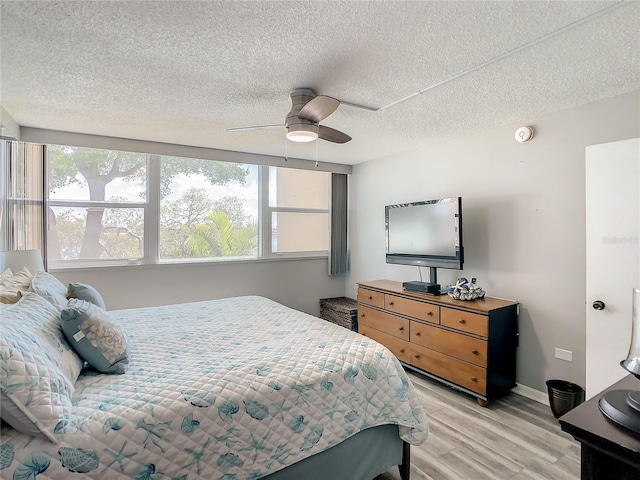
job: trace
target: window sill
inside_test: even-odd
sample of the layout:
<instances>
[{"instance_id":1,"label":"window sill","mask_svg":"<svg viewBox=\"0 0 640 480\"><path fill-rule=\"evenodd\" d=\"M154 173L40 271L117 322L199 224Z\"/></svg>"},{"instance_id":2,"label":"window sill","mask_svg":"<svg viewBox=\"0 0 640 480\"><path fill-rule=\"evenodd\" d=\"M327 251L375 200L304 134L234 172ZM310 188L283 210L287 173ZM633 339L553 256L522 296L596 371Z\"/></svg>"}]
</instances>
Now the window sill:
<instances>
[{"instance_id":1,"label":"window sill","mask_svg":"<svg viewBox=\"0 0 640 480\"><path fill-rule=\"evenodd\" d=\"M189 259L179 260L164 261L156 263L144 263L137 261L133 261L130 263L86 264L82 266L77 265L71 266L52 265L48 266L47 271L51 273L61 272L113 269L148 268L167 268L186 267L201 268L214 267L224 265L231 265L265 263L288 261L328 260L328 253L324 252L316 255L306 254L298 256L294 255L267 257L257 257L242 259L220 259L199 261L195 262Z\"/></svg>"}]
</instances>

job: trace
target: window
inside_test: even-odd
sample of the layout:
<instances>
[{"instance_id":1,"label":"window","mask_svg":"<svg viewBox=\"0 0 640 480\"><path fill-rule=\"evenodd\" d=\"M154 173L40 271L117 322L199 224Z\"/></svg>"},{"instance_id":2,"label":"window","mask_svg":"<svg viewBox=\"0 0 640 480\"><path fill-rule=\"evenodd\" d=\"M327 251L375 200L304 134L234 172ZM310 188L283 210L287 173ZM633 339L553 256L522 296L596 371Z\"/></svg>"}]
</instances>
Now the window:
<instances>
[{"instance_id":1,"label":"window","mask_svg":"<svg viewBox=\"0 0 640 480\"><path fill-rule=\"evenodd\" d=\"M271 244L272 252L277 254L312 251L317 250L326 250L329 242L329 173L276 167L269 167L269 211L271 222L272 239Z\"/></svg>"},{"instance_id":2,"label":"window","mask_svg":"<svg viewBox=\"0 0 640 480\"><path fill-rule=\"evenodd\" d=\"M138 260L145 257L145 219L148 214L147 189L147 155L125 152L64 146L48 146L48 187L47 250L49 262L76 260L80 261L111 260Z\"/></svg>"},{"instance_id":3,"label":"window","mask_svg":"<svg viewBox=\"0 0 640 480\"><path fill-rule=\"evenodd\" d=\"M58 268L88 265L198 261L217 259L233 260L278 256L327 255L329 240L329 173L294 169L66 146L48 146L48 228L47 245L50 265Z\"/></svg>"},{"instance_id":4,"label":"window","mask_svg":"<svg viewBox=\"0 0 640 480\"><path fill-rule=\"evenodd\" d=\"M42 249L44 238L44 221L43 217L44 193L43 185L44 173L44 150L42 145L11 141L1 139L0 144L0 251L9 250Z\"/></svg>"},{"instance_id":5,"label":"window","mask_svg":"<svg viewBox=\"0 0 640 480\"><path fill-rule=\"evenodd\" d=\"M169 157L162 157L160 171L160 234L159 247L160 259L189 259L223 257L259 257L259 166L206 160Z\"/></svg>"}]
</instances>

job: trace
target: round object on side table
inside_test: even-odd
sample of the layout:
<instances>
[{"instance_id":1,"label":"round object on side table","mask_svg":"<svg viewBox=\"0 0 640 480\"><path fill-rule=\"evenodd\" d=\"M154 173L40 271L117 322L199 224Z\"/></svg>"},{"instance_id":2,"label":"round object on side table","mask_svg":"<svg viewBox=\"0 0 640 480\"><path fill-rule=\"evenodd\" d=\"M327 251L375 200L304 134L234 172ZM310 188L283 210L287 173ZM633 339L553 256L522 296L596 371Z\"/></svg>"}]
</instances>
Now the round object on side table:
<instances>
[{"instance_id":1,"label":"round object on side table","mask_svg":"<svg viewBox=\"0 0 640 480\"><path fill-rule=\"evenodd\" d=\"M602 413L612 421L637 433L640 433L640 391L626 390L613 390L604 395L599 401L599 408Z\"/></svg>"}]
</instances>

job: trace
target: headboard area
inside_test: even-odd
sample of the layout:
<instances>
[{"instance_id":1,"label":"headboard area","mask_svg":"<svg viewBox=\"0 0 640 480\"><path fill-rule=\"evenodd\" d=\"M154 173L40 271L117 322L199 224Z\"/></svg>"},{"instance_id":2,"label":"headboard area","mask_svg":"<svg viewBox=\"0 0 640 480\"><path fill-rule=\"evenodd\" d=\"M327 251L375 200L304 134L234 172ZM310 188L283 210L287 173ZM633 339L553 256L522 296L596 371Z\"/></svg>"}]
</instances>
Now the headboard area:
<instances>
[{"instance_id":1,"label":"headboard area","mask_svg":"<svg viewBox=\"0 0 640 480\"><path fill-rule=\"evenodd\" d=\"M19 272L24 266L33 274L39 271L45 271L42 255L40 249L33 249L31 250L9 251L4 251L0 252L0 273L4 271L8 268L15 272Z\"/></svg>"}]
</instances>

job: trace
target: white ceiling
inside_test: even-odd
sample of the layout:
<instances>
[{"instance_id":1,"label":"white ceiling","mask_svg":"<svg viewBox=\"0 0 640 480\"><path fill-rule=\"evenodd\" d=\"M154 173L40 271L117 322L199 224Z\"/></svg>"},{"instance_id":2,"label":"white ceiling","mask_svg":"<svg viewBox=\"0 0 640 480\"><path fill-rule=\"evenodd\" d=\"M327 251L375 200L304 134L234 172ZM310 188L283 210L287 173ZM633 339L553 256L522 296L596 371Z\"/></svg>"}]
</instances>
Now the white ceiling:
<instances>
[{"instance_id":1,"label":"white ceiling","mask_svg":"<svg viewBox=\"0 0 640 480\"><path fill-rule=\"evenodd\" d=\"M3 0L0 4L1 28L0 102L9 114L22 126L251 152L351 164L393 154L466 133L509 124L627 92L640 88L640 1L631 1L586 21L579 21L619 3L614 1L372 1L129 1L123 2L91 1L11 2ZM283 129L227 133L226 128L283 123L289 108L289 91L302 86L344 101L384 109L374 112L344 105L321 123L349 134L354 140L341 146L322 141L301 145L286 142ZM393 106L387 105L427 88L423 93Z\"/></svg>"}]
</instances>

